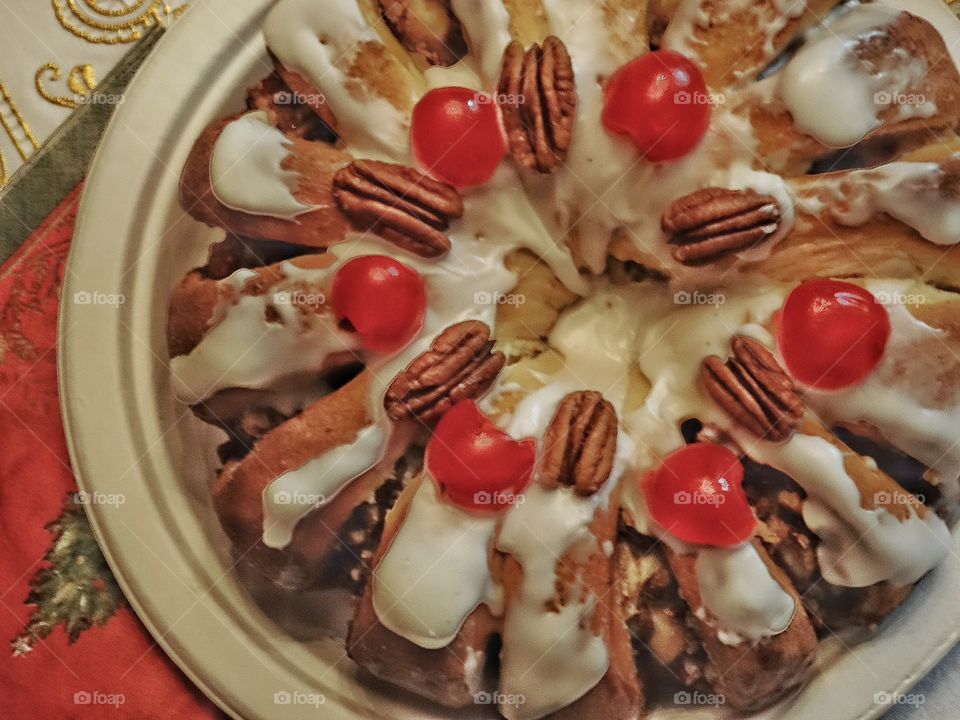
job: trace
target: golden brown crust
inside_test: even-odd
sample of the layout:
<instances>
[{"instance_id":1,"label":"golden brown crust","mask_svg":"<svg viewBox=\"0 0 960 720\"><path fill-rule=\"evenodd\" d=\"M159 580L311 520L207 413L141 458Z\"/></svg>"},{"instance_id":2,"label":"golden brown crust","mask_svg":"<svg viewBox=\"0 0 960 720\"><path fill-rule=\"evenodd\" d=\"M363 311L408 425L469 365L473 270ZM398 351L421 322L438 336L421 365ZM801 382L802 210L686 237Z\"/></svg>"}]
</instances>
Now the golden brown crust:
<instances>
[{"instance_id":1,"label":"golden brown crust","mask_svg":"<svg viewBox=\"0 0 960 720\"><path fill-rule=\"evenodd\" d=\"M525 47L541 41L549 34L549 26L542 0L502 0L509 17L509 30L512 38Z\"/></svg>"},{"instance_id":2,"label":"golden brown crust","mask_svg":"<svg viewBox=\"0 0 960 720\"><path fill-rule=\"evenodd\" d=\"M897 608L909 595L913 586L897 587L885 582L862 588L850 588L833 585L823 580L816 551L818 540L804 523L802 517L802 493L794 483L770 468L748 463L745 488L761 523L758 534L774 561L789 577L801 595L805 609L820 634L840 632L852 628L872 628Z\"/></svg>"},{"instance_id":3,"label":"golden brown crust","mask_svg":"<svg viewBox=\"0 0 960 720\"><path fill-rule=\"evenodd\" d=\"M692 33L697 60L710 87L718 91L734 85L742 78L752 80L803 30L820 21L836 4L835 0L812 0L806 3L805 13L796 18L786 18L775 0L763 0L742 4L739 12L729 13L724 6L733 5L723 0L705 0L701 5L701 11L713 19L708 27L695 26ZM655 17L660 22L675 15L677 2L662 2L657 4ZM783 28L768 41L766 36L772 23L783 20Z\"/></svg>"},{"instance_id":4,"label":"golden brown crust","mask_svg":"<svg viewBox=\"0 0 960 720\"><path fill-rule=\"evenodd\" d=\"M610 718L614 720L631 720L642 715L645 702L643 687L635 663L630 637L620 605L621 594L615 587L621 580L614 576L614 560L604 552L604 543L615 543L619 516L618 491L610 502L609 509L598 511L588 529L596 542L588 556L576 551L569 552L557 562L557 597L554 601L562 605L573 588L582 588L596 598L593 626L594 634L603 637L609 656L609 668L599 683L573 703L548 716L553 720L577 720L581 718ZM515 597L520 590L524 569L514 557L508 555L503 558L503 582L506 601L506 613L510 612L511 597Z\"/></svg>"},{"instance_id":5,"label":"golden brown crust","mask_svg":"<svg viewBox=\"0 0 960 720\"><path fill-rule=\"evenodd\" d=\"M217 282L204 277L196 270L186 276L172 293L168 312L167 333L168 351L171 358L188 354L199 342L208 330L216 307L227 295L227 290Z\"/></svg>"},{"instance_id":6,"label":"golden brown crust","mask_svg":"<svg viewBox=\"0 0 960 720\"><path fill-rule=\"evenodd\" d=\"M886 33L875 33L862 43L857 54L860 62L868 67L880 69L886 67L895 50L910 57L927 59L928 69L919 86L906 88L906 92L928 98L936 103L937 112L929 117L915 116L899 119L900 108L893 106L887 108L880 114L881 126L865 137L863 143L883 142L894 148L897 155L953 134L960 116L960 74L953 62L943 61L950 56L939 33L928 21L903 12ZM789 175L800 175L807 172L814 160L828 153L831 149L796 128L788 109L759 96L749 96L747 102L735 110L749 117L758 143L758 155L765 169Z\"/></svg>"},{"instance_id":7,"label":"golden brown crust","mask_svg":"<svg viewBox=\"0 0 960 720\"><path fill-rule=\"evenodd\" d=\"M908 226L881 213L862 224L854 226L841 225L828 216L799 215L793 232L779 243L767 259L742 265L745 271L758 273L774 280L795 281L815 277L860 277L915 278L934 285L953 288L960 287L960 246L942 246L929 242Z\"/></svg>"},{"instance_id":8,"label":"golden brown crust","mask_svg":"<svg viewBox=\"0 0 960 720\"><path fill-rule=\"evenodd\" d=\"M453 14L449 0L377 0L385 21L393 33L408 51L421 57L427 65L452 66L466 54L467 50L459 20Z\"/></svg>"},{"instance_id":9,"label":"golden brown crust","mask_svg":"<svg viewBox=\"0 0 960 720\"><path fill-rule=\"evenodd\" d=\"M960 295L956 299L949 302L926 303L910 306L911 313L918 319L926 324L944 331L947 336L948 343L954 347L950 348L954 350L960 349L960 307L956 303L960 302Z\"/></svg>"},{"instance_id":10,"label":"golden brown crust","mask_svg":"<svg viewBox=\"0 0 960 720\"><path fill-rule=\"evenodd\" d=\"M380 622L373 604L373 580L367 584L353 617L347 640L348 653L355 662L373 675L447 707L459 708L473 704L478 691L488 643L500 626L500 621L492 616L486 606L481 604L466 618L456 638L447 647L427 650L392 632ZM422 475L419 480L409 483L388 515L378 551L372 563L374 568L385 555L405 518L415 494L424 480Z\"/></svg>"},{"instance_id":11,"label":"golden brown crust","mask_svg":"<svg viewBox=\"0 0 960 720\"><path fill-rule=\"evenodd\" d=\"M219 305L224 302L235 300L237 292L232 283L206 277L198 270L188 274L172 293L168 312L167 335L169 353L171 358L190 353L209 331ZM243 284L242 294L255 296L264 294L277 282L287 277L281 262L253 269L253 275ZM306 255L286 261L301 268L319 268L329 263L331 258L324 255Z\"/></svg>"},{"instance_id":12,"label":"golden brown crust","mask_svg":"<svg viewBox=\"0 0 960 720\"><path fill-rule=\"evenodd\" d=\"M319 248L325 248L344 239L350 227L349 220L342 214L333 198L332 183L334 173L352 160L350 155L325 144L291 137L290 155L284 162L284 167L298 174L299 180L295 196L301 203L317 207L291 220L247 213L229 208L218 200L213 191L210 174L210 160L217 139L227 124L237 119L239 114L218 120L207 127L194 144L183 170L180 187L180 205L193 217L212 226L221 227L234 234Z\"/></svg>"},{"instance_id":13,"label":"golden brown crust","mask_svg":"<svg viewBox=\"0 0 960 720\"><path fill-rule=\"evenodd\" d=\"M775 579L793 598L796 604L796 613L785 631L756 642L745 641L737 645L728 645L720 640L714 620L703 620L697 610L703 607L696 571L697 556L693 554L679 554L667 548L666 557L679 586L681 594L693 611L688 620L700 637L715 672L714 684L731 706L741 710L753 710L770 704L803 681L817 654L817 637L797 591L783 571L774 564L759 541L754 541L754 545Z\"/></svg>"},{"instance_id":14,"label":"golden brown crust","mask_svg":"<svg viewBox=\"0 0 960 720\"><path fill-rule=\"evenodd\" d=\"M619 595L614 588L618 578L613 577L613 562L605 556L601 554L593 559L591 571L584 576L587 586L598 598L596 609L597 622L602 628L610 660L609 669L598 684L577 701L550 716L555 720L575 720L586 717L609 718L613 720L629 720L642 716L645 704L644 688L636 668L630 635L623 618L619 605ZM599 515L591 529L598 541L603 537L613 542L616 532L616 511Z\"/></svg>"},{"instance_id":15,"label":"golden brown crust","mask_svg":"<svg viewBox=\"0 0 960 720\"><path fill-rule=\"evenodd\" d=\"M267 113L272 124L283 133L292 137L329 142L333 142L337 139L330 125L332 116L325 104L316 102L317 99L293 90L283 78L280 71L275 71L248 90L247 107L251 110L261 110Z\"/></svg>"},{"instance_id":16,"label":"golden brown crust","mask_svg":"<svg viewBox=\"0 0 960 720\"><path fill-rule=\"evenodd\" d=\"M320 119L323 123L335 133L337 128L336 119L322 94L312 84L298 73L286 69L275 57L271 55L274 62L276 74L286 86L290 88L292 93L303 100Z\"/></svg>"},{"instance_id":17,"label":"golden brown crust","mask_svg":"<svg viewBox=\"0 0 960 720\"><path fill-rule=\"evenodd\" d=\"M262 493L270 483L284 473L298 468L332 448L352 442L358 433L372 422L367 409L372 375L365 370L345 386L317 401L303 412L267 433L242 460L229 463L225 466L213 490L214 507L223 528L238 553L250 559L264 574L300 585L308 586L319 577L329 553L341 544L336 533L356 506L366 501L382 483L392 476L394 465L404 450L409 433L405 427L397 426L384 456L378 464L352 481L327 504L313 511L296 526L291 543L282 550L271 549L262 543L264 513Z\"/></svg>"}]
</instances>

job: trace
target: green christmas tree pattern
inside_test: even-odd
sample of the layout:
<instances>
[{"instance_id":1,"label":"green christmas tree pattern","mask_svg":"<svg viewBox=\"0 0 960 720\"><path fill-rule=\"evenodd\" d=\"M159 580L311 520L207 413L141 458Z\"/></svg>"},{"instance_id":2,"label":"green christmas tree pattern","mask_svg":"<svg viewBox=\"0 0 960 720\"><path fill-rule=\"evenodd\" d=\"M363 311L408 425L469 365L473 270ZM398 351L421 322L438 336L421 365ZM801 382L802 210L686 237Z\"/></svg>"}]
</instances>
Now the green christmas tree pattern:
<instances>
[{"instance_id":1,"label":"green christmas tree pattern","mask_svg":"<svg viewBox=\"0 0 960 720\"><path fill-rule=\"evenodd\" d=\"M102 626L126 602L101 552L77 494L72 492L67 498L61 516L46 527L53 536L53 543L45 556L45 566L32 578L26 603L35 606L32 615L24 630L12 642L13 656L23 656L29 653L37 641L47 637L59 625L63 626L70 642L74 642L82 632L96 624Z\"/></svg>"}]
</instances>

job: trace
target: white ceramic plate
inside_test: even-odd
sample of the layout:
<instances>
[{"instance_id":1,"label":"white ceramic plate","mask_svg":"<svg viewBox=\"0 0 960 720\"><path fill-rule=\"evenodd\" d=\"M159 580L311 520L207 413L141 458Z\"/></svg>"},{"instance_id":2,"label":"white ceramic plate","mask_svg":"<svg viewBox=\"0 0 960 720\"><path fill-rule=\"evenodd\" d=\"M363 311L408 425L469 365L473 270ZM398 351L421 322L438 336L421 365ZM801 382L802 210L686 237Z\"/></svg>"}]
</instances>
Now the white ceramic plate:
<instances>
[{"instance_id":1,"label":"white ceramic plate","mask_svg":"<svg viewBox=\"0 0 960 720\"><path fill-rule=\"evenodd\" d=\"M210 120L242 107L244 89L270 70L258 24L269 3L262 0L211 0L197 3L160 44L129 89L103 140L86 186L63 294L60 355L61 390L72 459L81 487L91 495L90 516L104 552L130 602L159 643L197 685L232 716L247 718L403 718L436 716L436 710L360 677L337 641L323 638L310 619L322 616L326 598L313 594L294 601L242 583L210 506L208 484L213 471L202 426L173 401L168 389L164 332L168 293L187 270L200 264L214 232L187 217L178 205L178 175L193 141ZM960 634L960 561L955 553L917 591L875 638L845 653L824 652L828 673L821 673L793 700L763 715L770 718L828 717L834 720L875 717L886 708L875 703L875 694L904 692L942 657ZM493 717L489 707L457 717ZM700 718L713 712L702 709L691 714Z\"/></svg>"}]
</instances>

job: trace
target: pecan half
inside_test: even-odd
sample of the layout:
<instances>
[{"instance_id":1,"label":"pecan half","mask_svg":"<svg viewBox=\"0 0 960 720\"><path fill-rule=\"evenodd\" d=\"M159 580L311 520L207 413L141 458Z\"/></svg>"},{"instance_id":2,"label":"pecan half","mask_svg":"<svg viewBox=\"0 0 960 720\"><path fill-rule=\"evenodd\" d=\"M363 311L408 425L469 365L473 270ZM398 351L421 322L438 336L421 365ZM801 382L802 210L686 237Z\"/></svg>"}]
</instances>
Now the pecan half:
<instances>
[{"instance_id":1,"label":"pecan half","mask_svg":"<svg viewBox=\"0 0 960 720\"><path fill-rule=\"evenodd\" d=\"M405 166L373 160L356 160L336 172L333 181L333 194L340 208L359 229L373 231L402 248L424 257L439 257L449 250L450 242L446 233L451 219L460 217L464 210L462 200L456 189Z\"/></svg>"},{"instance_id":2,"label":"pecan half","mask_svg":"<svg viewBox=\"0 0 960 720\"><path fill-rule=\"evenodd\" d=\"M618 430L618 420L615 408L597 391L581 391L569 394L562 400L546 432L540 477L549 486L567 485L573 487L577 494L586 496L594 493L607 481L613 466Z\"/></svg>"},{"instance_id":3,"label":"pecan half","mask_svg":"<svg viewBox=\"0 0 960 720\"><path fill-rule=\"evenodd\" d=\"M577 100L573 66L565 45L557 37L547 37L542 46L535 44L525 52L519 42L511 42L505 50L498 91L511 153L516 162L522 166L543 173L550 173L564 161L572 140Z\"/></svg>"},{"instance_id":4,"label":"pecan half","mask_svg":"<svg viewBox=\"0 0 960 720\"><path fill-rule=\"evenodd\" d=\"M702 368L702 380L709 395L738 423L758 437L775 441L787 440L804 415L804 407L793 382L771 352L759 342L751 338L739 336L732 341L733 355L725 362L716 356L705 358Z\"/></svg>"},{"instance_id":5,"label":"pecan half","mask_svg":"<svg viewBox=\"0 0 960 720\"><path fill-rule=\"evenodd\" d=\"M661 223L663 231L669 236L668 240L674 247L672 253L676 260L684 264L696 264L710 261L721 255L750 248L772 237L779 229L782 212L776 198L750 190L735 190L711 187L696 191L674 202L663 215Z\"/></svg>"},{"instance_id":6,"label":"pecan half","mask_svg":"<svg viewBox=\"0 0 960 720\"><path fill-rule=\"evenodd\" d=\"M460 400L479 397L489 388L505 364L505 356L500 352L491 352L494 344L490 337L490 329L485 323L471 320L452 325L435 338L429 350L421 354L393 380L385 395L384 406L390 417L397 420L415 417L426 423L435 420Z\"/></svg>"}]
</instances>

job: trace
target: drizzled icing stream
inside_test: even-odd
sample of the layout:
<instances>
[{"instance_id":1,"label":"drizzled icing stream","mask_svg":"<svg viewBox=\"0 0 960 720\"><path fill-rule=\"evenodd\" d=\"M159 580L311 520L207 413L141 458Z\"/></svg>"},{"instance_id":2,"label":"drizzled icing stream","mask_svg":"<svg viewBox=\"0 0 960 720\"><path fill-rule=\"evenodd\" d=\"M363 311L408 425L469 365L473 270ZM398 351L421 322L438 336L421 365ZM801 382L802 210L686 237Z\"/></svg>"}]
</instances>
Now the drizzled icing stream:
<instances>
[{"instance_id":1,"label":"drizzled icing stream","mask_svg":"<svg viewBox=\"0 0 960 720\"><path fill-rule=\"evenodd\" d=\"M289 377L314 373L323 368L330 356L339 353L353 353L357 347L354 337L338 328L331 311L311 312L297 302L304 284L313 285L319 293L327 271L298 270L289 262L284 264L287 278L262 295L244 294L243 287L257 273L243 268L222 282L232 288L235 298L223 300L215 312L212 328L189 354L171 359L174 394L184 402L195 403L210 397L224 388L266 389Z\"/></svg>"},{"instance_id":2,"label":"drizzled icing stream","mask_svg":"<svg viewBox=\"0 0 960 720\"><path fill-rule=\"evenodd\" d=\"M424 648L435 649L451 644L468 615L482 602L490 604L494 611L499 611L499 591L493 585L488 566L488 557L499 518L495 516L472 515L438 499L432 478L425 476L413 499L407 515L383 560L378 565L373 576L373 604L380 621L392 631Z\"/></svg>"},{"instance_id":3,"label":"drizzled icing stream","mask_svg":"<svg viewBox=\"0 0 960 720\"><path fill-rule=\"evenodd\" d=\"M274 480L263 493L265 544L285 548L299 520L380 461L392 430L382 405L388 383L456 321L479 319L495 330L497 302L518 280L503 264L510 251L527 247L545 261L564 285L585 298L564 312L551 332L548 344L563 357L564 367L533 388L499 384L482 403L490 415L501 392L519 390L522 398L498 423L514 436L541 438L563 395L581 389L599 390L614 405L621 422L613 474L601 491L587 498L534 483L519 503L497 516L473 515L437 497L433 482L425 475L373 577L374 608L384 626L423 648L439 649L453 641L466 618L482 603L504 618L501 689L527 702L501 709L512 720L532 720L568 705L594 687L610 666L604 639L593 634L594 600L577 594L556 613L543 610L556 592L558 558L597 551L590 524L623 490L625 516L642 532L658 535L678 552L695 553L703 607L731 645L783 632L797 608L793 597L775 580L752 543L724 549L687 547L655 525L648 515L637 480L683 443L679 424L692 417L730 431L749 458L788 472L808 494L803 517L820 539L818 553L827 581L857 587L880 581L909 584L933 567L946 549L947 529L934 512L900 521L884 509L865 510L837 449L822 439L799 435L780 445L746 437L723 416L699 386L700 363L707 354L727 355L732 336L745 333L775 349L771 322L790 287L747 282L703 305L704 294L672 297L665 285L646 282L623 285L581 275L566 241L576 237L580 259L596 274L604 272L610 240L617 235L677 274L659 222L670 202L703 186L750 188L775 197L783 211L779 234L752 258L763 254L793 228L795 193L779 176L754 169L756 141L748 121L727 110L718 95L712 125L698 149L666 166L646 163L624 142L600 129L604 80L631 57L621 46L596 41L610 34L605 9L589 0L543 0L548 29L565 41L574 63L579 101L574 138L565 167L547 179L518 171L506 160L488 184L464 192L465 214L450 229L452 251L439 261L415 257L375 237L353 236L329 249L329 267L307 271L286 264L288 278L262 297L241 292L252 271L241 270L224 282L235 291L217 310L210 332L190 354L171 362L178 397L193 403L227 387L265 388L288 376L317 370L336 351L361 352L328 311L306 315L277 301L276 291L306 287L324 295L338 267L353 257L380 253L399 259L423 275L429 296L424 328L408 347L391 356L361 354L374 379L367 401L371 421L349 445L338 446ZM270 48L285 66L317 85L336 116L338 133L353 156L409 162L409 118L356 70L360 52L388 52L354 0L281 0L269 14L264 31ZM947 498L960 495L960 458L949 429L960 427L960 397L931 398L922 386L947 379L952 367L929 368L922 382L902 371L913 345L941 341L940 332L916 320L905 307L890 307L893 331L885 361L863 385L838 393L808 393L804 399L829 422L871 422L892 445L934 468ZM801 128L828 144L850 144L876 127L879 108L863 94L909 87L922 65L905 60L879 82L848 66L852 37L886 26L898 13L875 5L852 12L836 29L839 35L812 43L787 65L775 88ZM281 168L289 147L265 126L263 113L250 113L222 134L211 171L218 197L228 206L289 219L309 209L293 197L296 177ZM960 211L928 185L936 167L916 163L884 167L882 177L848 176L866 188L840 211L839 221L856 224L881 211L908 223L932 243L955 243L960 235ZM453 83L493 90L510 30L510 15L499 1L452 0L472 51L457 67L419 72L410 62L390 65L407 79L411 105L426 87ZM810 77L838 68L855 104L839 122L822 123L822 98ZM697 50L692 34L703 22L702 0L686 0L667 36L667 46ZM252 145L258 194L229 181L223 168L245 141ZM487 561L494 550L513 556L524 572L517 588L497 587ZM777 32L806 9L805 3L776 0ZM651 386L637 406L628 402L634 375ZM730 3L731 18L749 3ZM875 293L888 286L866 283Z\"/></svg>"},{"instance_id":4,"label":"drizzled icing stream","mask_svg":"<svg viewBox=\"0 0 960 720\"><path fill-rule=\"evenodd\" d=\"M960 241L960 199L946 183L946 173L940 163L908 162L893 162L880 167L853 171L836 175L828 174L819 178L799 202L805 212L819 215L827 213L840 224L852 226L862 225L882 212L915 229L925 240L938 245L953 245Z\"/></svg>"},{"instance_id":5,"label":"drizzled icing stream","mask_svg":"<svg viewBox=\"0 0 960 720\"><path fill-rule=\"evenodd\" d=\"M283 163L290 154L288 147L293 141L270 124L266 112L259 111L245 114L227 124L217 138L211 156L210 173L212 188L217 199L227 207L255 214L291 219L313 208L298 201L294 195L299 177L295 172L283 168Z\"/></svg>"},{"instance_id":6,"label":"drizzled icing stream","mask_svg":"<svg viewBox=\"0 0 960 720\"><path fill-rule=\"evenodd\" d=\"M790 61L779 76L778 90L798 129L811 135L826 145L836 147L847 147L856 143L881 124L879 114L894 104L897 97L907 91L924 77L928 64L921 58L914 58L901 49L894 50L893 56L882 60L888 69L874 73L868 72L856 53L858 47L869 35L884 33L900 14L899 10L875 5L863 5L853 10L832 25L831 30L802 48ZM928 117L936 113L936 105L932 101L921 103L896 103L901 118L911 115ZM823 112L828 106L832 112Z\"/></svg>"},{"instance_id":7,"label":"drizzled icing stream","mask_svg":"<svg viewBox=\"0 0 960 720\"><path fill-rule=\"evenodd\" d=\"M403 162L409 153L409 119L386 98L357 77L356 57L366 50L384 58L382 62L389 64L389 53L382 45L379 35L371 28L355 0L281 0L268 14L263 29L268 46L287 69L298 73L311 82L323 93L323 101L335 109L338 133L352 149L371 155ZM390 82L391 78L380 77L379 82Z\"/></svg>"}]
</instances>

